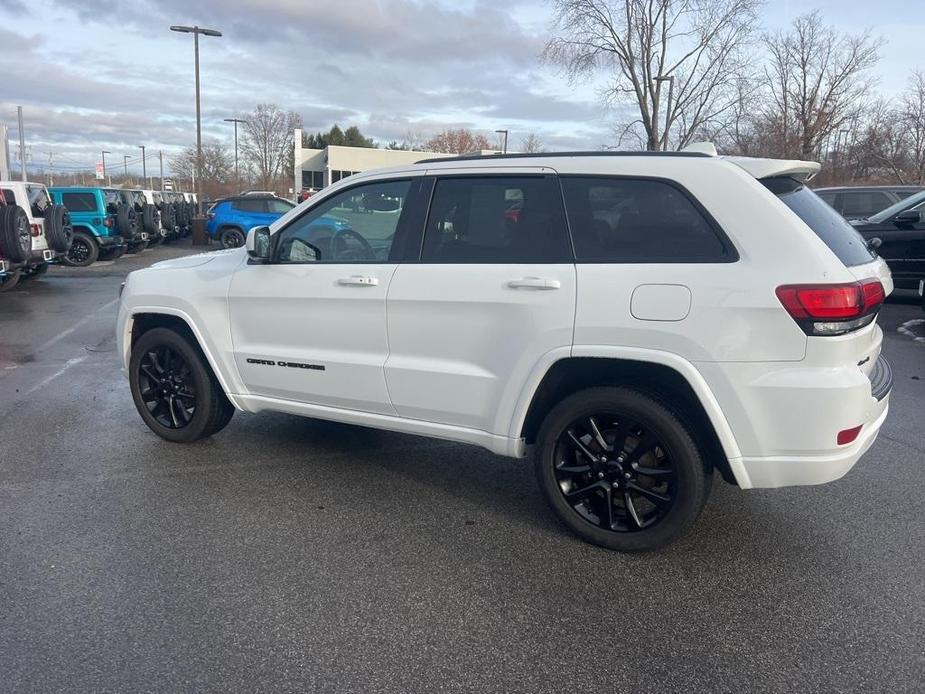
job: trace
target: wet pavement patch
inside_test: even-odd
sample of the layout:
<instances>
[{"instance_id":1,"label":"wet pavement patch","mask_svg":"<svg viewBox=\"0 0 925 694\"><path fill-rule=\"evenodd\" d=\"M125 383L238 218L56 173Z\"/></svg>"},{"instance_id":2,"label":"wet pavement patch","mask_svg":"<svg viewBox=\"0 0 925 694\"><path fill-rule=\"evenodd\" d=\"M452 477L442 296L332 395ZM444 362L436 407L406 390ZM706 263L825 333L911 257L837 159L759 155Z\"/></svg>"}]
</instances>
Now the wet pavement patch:
<instances>
[{"instance_id":1,"label":"wet pavement patch","mask_svg":"<svg viewBox=\"0 0 925 694\"><path fill-rule=\"evenodd\" d=\"M925 319L913 319L906 322L899 326L898 331L901 334L911 338L916 342L925 343Z\"/></svg>"}]
</instances>

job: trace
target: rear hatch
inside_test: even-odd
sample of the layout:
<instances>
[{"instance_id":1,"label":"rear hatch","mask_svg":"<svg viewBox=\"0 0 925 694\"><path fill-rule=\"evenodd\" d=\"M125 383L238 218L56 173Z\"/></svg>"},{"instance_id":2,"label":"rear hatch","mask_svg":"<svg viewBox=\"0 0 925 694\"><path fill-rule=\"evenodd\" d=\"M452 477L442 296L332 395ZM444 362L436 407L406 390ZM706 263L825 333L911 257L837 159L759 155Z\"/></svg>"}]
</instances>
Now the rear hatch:
<instances>
[{"instance_id":1,"label":"rear hatch","mask_svg":"<svg viewBox=\"0 0 925 694\"><path fill-rule=\"evenodd\" d=\"M808 335L807 358L820 364L844 365L848 362L854 363L872 382L872 394L878 398L886 395L883 380L890 369L880 357L882 332L876 324L876 317L883 302L893 289L893 281L887 265L847 221L806 186L805 182L812 174L802 175L792 170L780 175L772 175L759 180L773 193L824 243L841 262L855 282L806 284L778 288L778 296L786 309Z\"/></svg>"}]
</instances>

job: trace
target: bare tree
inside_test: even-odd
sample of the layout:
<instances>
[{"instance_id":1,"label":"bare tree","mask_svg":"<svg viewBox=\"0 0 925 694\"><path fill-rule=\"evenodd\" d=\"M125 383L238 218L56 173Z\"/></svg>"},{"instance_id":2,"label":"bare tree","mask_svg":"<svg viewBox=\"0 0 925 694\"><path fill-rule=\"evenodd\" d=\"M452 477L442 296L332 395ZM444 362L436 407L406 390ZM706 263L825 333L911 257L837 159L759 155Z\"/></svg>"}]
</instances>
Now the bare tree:
<instances>
[{"instance_id":1,"label":"bare tree","mask_svg":"<svg viewBox=\"0 0 925 694\"><path fill-rule=\"evenodd\" d=\"M211 181L220 183L224 183L233 177L233 158L227 147L217 142L204 142L202 148L202 170L203 182ZM169 157L169 162L172 172L182 179L193 180L196 170L196 146L192 145L175 156Z\"/></svg>"},{"instance_id":2,"label":"bare tree","mask_svg":"<svg viewBox=\"0 0 925 694\"><path fill-rule=\"evenodd\" d=\"M669 141L680 149L734 106L738 96L737 81L752 69L748 48L754 34L757 8L762 0L554 0L554 37L547 43L544 53L546 59L562 66L573 80L586 78L603 68L612 74L603 96L615 102L631 101L638 110L638 117L624 126L621 136L635 134L641 137L649 150L663 149ZM673 78L673 93L670 105L663 105L669 77Z\"/></svg>"},{"instance_id":3,"label":"bare tree","mask_svg":"<svg viewBox=\"0 0 925 694\"><path fill-rule=\"evenodd\" d=\"M910 176L913 181L920 184L925 184L925 72L915 71L910 78L909 87L902 97L899 111L901 127L905 135L906 143L906 149L909 159Z\"/></svg>"},{"instance_id":4,"label":"bare tree","mask_svg":"<svg viewBox=\"0 0 925 694\"><path fill-rule=\"evenodd\" d=\"M241 149L243 157L255 173L259 187L272 190L281 178L292 173L285 168L291 168L294 154L294 129L301 127L301 117L294 112L284 111L274 104L259 104L251 113L245 116Z\"/></svg>"},{"instance_id":5,"label":"bare tree","mask_svg":"<svg viewBox=\"0 0 925 694\"><path fill-rule=\"evenodd\" d=\"M476 133L466 128L447 129L431 137L424 145L427 150L441 153L464 154L468 152L494 149L486 136L480 133Z\"/></svg>"},{"instance_id":6,"label":"bare tree","mask_svg":"<svg viewBox=\"0 0 925 694\"><path fill-rule=\"evenodd\" d=\"M524 153L541 153L545 151L544 144L537 134L531 132L520 141L520 151Z\"/></svg>"},{"instance_id":7,"label":"bare tree","mask_svg":"<svg viewBox=\"0 0 925 694\"><path fill-rule=\"evenodd\" d=\"M766 35L763 39L770 56L770 63L766 69L770 97L763 114L764 124L777 130L775 134L780 146L775 156L797 156L808 159L818 155L824 142L832 135L860 118L869 103L866 98L873 83L869 71L878 60L875 43L868 31L856 35L841 34L826 26L820 13L813 12L797 18L788 30Z\"/></svg>"}]
</instances>

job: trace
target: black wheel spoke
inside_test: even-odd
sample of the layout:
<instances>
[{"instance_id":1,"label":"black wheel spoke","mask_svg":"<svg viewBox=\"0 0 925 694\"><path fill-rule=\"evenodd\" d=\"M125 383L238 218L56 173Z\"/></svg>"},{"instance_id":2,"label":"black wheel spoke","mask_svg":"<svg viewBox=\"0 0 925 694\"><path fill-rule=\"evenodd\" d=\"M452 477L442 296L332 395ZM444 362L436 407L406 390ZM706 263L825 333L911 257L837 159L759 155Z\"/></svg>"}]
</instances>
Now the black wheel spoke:
<instances>
[{"instance_id":1,"label":"black wheel spoke","mask_svg":"<svg viewBox=\"0 0 925 694\"><path fill-rule=\"evenodd\" d=\"M148 365L143 363L140 367L141 371L152 381L154 385L161 385L161 377L156 373L152 367Z\"/></svg>"},{"instance_id":2,"label":"black wheel spoke","mask_svg":"<svg viewBox=\"0 0 925 694\"><path fill-rule=\"evenodd\" d=\"M629 458L632 461L637 461L648 452L653 451L658 444L658 441L652 433L646 432L640 440L639 440L630 453Z\"/></svg>"},{"instance_id":3,"label":"black wheel spoke","mask_svg":"<svg viewBox=\"0 0 925 694\"><path fill-rule=\"evenodd\" d=\"M597 458L582 442L574 433L571 429L566 432L568 436L576 447L592 462L596 462Z\"/></svg>"},{"instance_id":4,"label":"black wheel spoke","mask_svg":"<svg viewBox=\"0 0 925 694\"><path fill-rule=\"evenodd\" d=\"M633 465L633 469L637 474L652 477L671 476L675 473L672 468L664 467L654 468L656 467Z\"/></svg>"},{"instance_id":5,"label":"black wheel spoke","mask_svg":"<svg viewBox=\"0 0 925 694\"><path fill-rule=\"evenodd\" d=\"M591 465L568 465L565 461L556 466L556 471L559 472L569 474L583 474L591 471Z\"/></svg>"},{"instance_id":6,"label":"black wheel spoke","mask_svg":"<svg viewBox=\"0 0 925 694\"><path fill-rule=\"evenodd\" d=\"M668 504L672 501L671 497L664 495L630 481L627 485L627 489L635 491L644 496L655 504L660 505Z\"/></svg>"},{"instance_id":7,"label":"black wheel spoke","mask_svg":"<svg viewBox=\"0 0 925 694\"><path fill-rule=\"evenodd\" d=\"M596 422L593 416L589 416L588 419L589 430L600 447L602 451L610 451L611 447L607 443Z\"/></svg>"},{"instance_id":8,"label":"black wheel spoke","mask_svg":"<svg viewBox=\"0 0 925 694\"><path fill-rule=\"evenodd\" d=\"M590 484L573 491L565 493L566 498L572 501L573 504L584 499L596 491L602 490L603 486L600 481L596 481Z\"/></svg>"},{"instance_id":9,"label":"black wheel spoke","mask_svg":"<svg viewBox=\"0 0 925 694\"><path fill-rule=\"evenodd\" d=\"M629 520L634 524L636 528L642 528L643 524L637 512L630 493L628 489L624 491L624 502Z\"/></svg>"}]
</instances>

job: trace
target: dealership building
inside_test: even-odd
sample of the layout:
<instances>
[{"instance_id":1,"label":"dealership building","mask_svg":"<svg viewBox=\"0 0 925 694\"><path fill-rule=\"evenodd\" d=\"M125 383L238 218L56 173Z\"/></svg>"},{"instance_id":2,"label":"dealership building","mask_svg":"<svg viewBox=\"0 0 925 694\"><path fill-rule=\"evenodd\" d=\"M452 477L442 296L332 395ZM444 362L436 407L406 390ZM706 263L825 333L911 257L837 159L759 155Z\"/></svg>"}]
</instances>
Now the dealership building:
<instances>
[{"instance_id":1,"label":"dealership building","mask_svg":"<svg viewBox=\"0 0 925 694\"><path fill-rule=\"evenodd\" d=\"M420 151L394 150L331 145L322 149L310 149L302 147L302 130L296 129L294 133L294 192L310 189L318 190L351 175L370 169L412 164L422 159L453 156L448 154Z\"/></svg>"}]
</instances>

